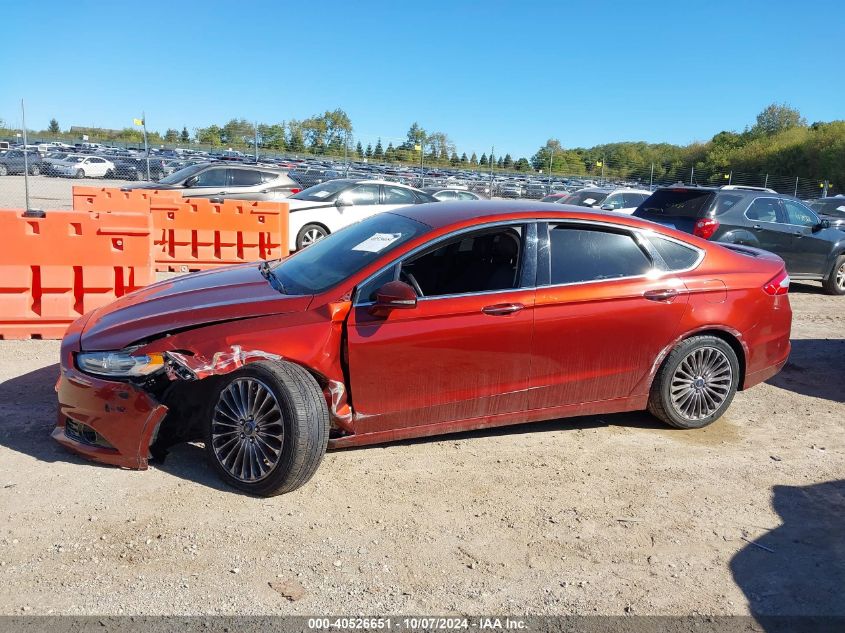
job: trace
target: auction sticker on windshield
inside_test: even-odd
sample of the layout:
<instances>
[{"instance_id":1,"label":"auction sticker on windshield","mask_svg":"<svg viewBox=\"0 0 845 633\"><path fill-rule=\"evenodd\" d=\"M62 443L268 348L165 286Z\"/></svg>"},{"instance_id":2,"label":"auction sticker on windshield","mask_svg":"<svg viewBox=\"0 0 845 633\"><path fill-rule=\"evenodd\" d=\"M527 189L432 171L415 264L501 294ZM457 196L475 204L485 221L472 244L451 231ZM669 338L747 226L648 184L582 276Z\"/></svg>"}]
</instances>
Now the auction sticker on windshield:
<instances>
[{"instance_id":1,"label":"auction sticker on windshield","mask_svg":"<svg viewBox=\"0 0 845 633\"><path fill-rule=\"evenodd\" d=\"M350 249L354 251L372 252L374 253L379 252L400 238L401 238L401 233L377 233Z\"/></svg>"}]
</instances>

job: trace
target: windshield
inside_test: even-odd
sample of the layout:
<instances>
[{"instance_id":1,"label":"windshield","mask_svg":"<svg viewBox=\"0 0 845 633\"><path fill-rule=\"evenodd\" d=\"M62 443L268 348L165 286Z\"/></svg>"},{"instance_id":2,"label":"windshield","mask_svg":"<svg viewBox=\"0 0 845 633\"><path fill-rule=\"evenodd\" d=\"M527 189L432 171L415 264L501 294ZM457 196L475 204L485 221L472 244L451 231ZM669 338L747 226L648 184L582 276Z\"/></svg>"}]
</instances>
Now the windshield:
<instances>
[{"instance_id":1,"label":"windshield","mask_svg":"<svg viewBox=\"0 0 845 633\"><path fill-rule=\"evenodd\" d=\"M193 175L207 165L203 164L197 164L181 169L166 177L159 180L159 183L168 185L177 184Z\"/></svg>"},{"instance_id":2,"label":"windshield","mask_svg":"<svg viewBox=\"0 0 845 633\"><path fill-rule=\"evenodd\" d=\"M393 213L381 213L351 225L317 242L275 265L273 272L288 294L313 294L324 291L350 277L380 257L415 237L431 229L427 225Z\"/></svg>"},{"instance_id":3,"label":"windshield","mask_svg":"<svg viewBox=\"0 0 845 633\"><path fill-rule=\"evenodd\" d=\"M64 159L64 162L72 163L76 163L80 162L84 160L84 156L68 156L68 157Z\"/></svg>"},{"instance_id":4,"label":"windshield","mask_svg":"<svg viewBox=\"0 0 845 633\"><path fill-rule=\"evenodd\" d=\"M332 196L349 187L351 183L346 180L332 180L308 188L289 197L293 199L317 202L325 201Z\"/></svg>"},{"instance_id":5,"label":"windshield","mask_svg":"<svg viewBox=\"0 0 845 633\"><path fill-rule=\"evenodd\" d=\"M818 213L830 216L845 218L845 197L840 198L835 198L812 201L808 204L812 209Z\"/></svg>"},{"instance_id":6,"label":"windshield","mask_svg":"<svg viewBox=\"0 0 845 633\"><path fill-rule=\"evenodd\" d=\"M698 218L711 196L711 192L707 190L685 189L665 189L656 191L644 202L640 206L634 215L640 216L640 210L646 214L658 214L667 216L678 217Z\"/></svg>"},{"instance_id":7,"label":"windshield","mask_svg":"<svg viewBox=\"0 0 845 633\"><path fill-rule=\"evenodd\" d=\"M584 191L580 191L572 194L566 199L565 204L569 204L577 206L588 207L592 207L598 205L605 200L608 195L608 192Z\"/></svg>"}]
</instances>

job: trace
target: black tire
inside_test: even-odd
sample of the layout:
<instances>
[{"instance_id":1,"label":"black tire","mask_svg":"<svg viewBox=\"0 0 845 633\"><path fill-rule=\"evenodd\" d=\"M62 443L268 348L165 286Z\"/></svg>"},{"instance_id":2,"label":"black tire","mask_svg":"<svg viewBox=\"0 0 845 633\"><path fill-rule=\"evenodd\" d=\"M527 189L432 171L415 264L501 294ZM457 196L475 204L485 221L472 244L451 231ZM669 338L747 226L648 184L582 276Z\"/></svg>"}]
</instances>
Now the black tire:
<instances>
[{"instance_id":1,"label":"black tire","mask_svg":"<svg viewBox=\"0 0 845 633\"><path fill-rule=\"evenodd\" d=\"M296 242L297 250L300 250L310 245L316 241L325 237L330 233L322 224L310 223L302 227L302 228L297 235ZM312 237L317 235L320 235L315 239Z\"/></svg>"},{"instance_id":2,"label":"black tire","mask_svg":"<svg viewBox=\"0 0 845 633\"><path fill-rule=\"evenodd\" d=\"M8 168L4 165L0 164L0 176L4 176L8 175Z\"/></svg>"},{"instance_id":3,"label":"black tire","mask_svg":"<svg viewBox=\"0 0 845 633\"><path fill-rule=\"evenodd\" d=\"M205 420L205 446L208 459L222 479L230 485L255 495L272 496L293 491L306 483L313 475L321 462L327 446L330 425L327 405L322 391L314 377L301 367L287 362L259 361L228 374L214 391ZM255 399L250 410L238 425L231 414L231 394L244 388L257 399L265 388L275 398L270 409L266 408L267 399L255 409ZM227 444L232 441L245 447L261 462L251 461L259 469L266 467L268 471L254 478L251 465L249 477L244 477L244 450L239 464L237 454L227 466L231 453L226 456ZM282 438L277 442L271 435L282 430ZM277 461L272 463L263 457L269 454ZM274 413L273 406L278 406L278 417ZM241 477L234 476L233 471L240 471ZM261 424L265 424L265 432L261 432ZM265 446L276 454L267 453ZM259 435L269 439L265 442ZM274 449L280 443L280 450Z\"/></svg>"},{"instance_id":4,"label":"black tire","mask_svg":"<svg viewBox=\"0 0 845 633\"><path fill-rule=\"evenodd\" d=\"M828 275L823 282L823 288L826 293L830 295L845 295L845 255L839 255L836 259Z\"/></svg>"},{"instance_id":5,"label":"black tire","mask_svg":"<svg viewBox=\"0 0 845 633\"><path fill-rule=\"evenodd\" d=\"M722 339L711 335L692 336L679 343L666 358L657 373L651 388L647 409L656 417L671 426L684 429L692 429L705 427L721 417L730 404L738 388L740 373L739 361L732 347ZM708 372L688 371L696 366L695 358L712 358L714 363L718 362L719 373L714 370L712 378L708 379ZM685 387L686 375L690 374L689 387ZM706 367L703 359L698 367ZM698 409L696 403L703 403Z\"/></svg>"},{"instance_id":6,"label":"black tire","mask_svg":"<svg viewBox=\"0 0 845 633\"><path fill-rule=\"evenodd\" d=\"M75 178L80 179L84 178L85 174L83 170L81 169L77 169L74 174Z\"/></svg>"},{"instance_id":7,"label":"black tire","mask_svg":"<svg viewBox=\"0 0 845 633\"><path fill-rule=\"evenodd\" d=\"M105 179L114 179L115 177L114 171L113 170L109 170L105 173L104 178Z\"/></svg>"},{"instance_id":8,"label":"black tire","mask_svg":"<svg viewBox=\"0 0 845 633\"><path fill-rule=\"evenodd\" d=\"M37 176L41 174L41 171L39 166L37 165L33 165L30 169L30 174L33 176Z\"/></svg>"}]
</instances>

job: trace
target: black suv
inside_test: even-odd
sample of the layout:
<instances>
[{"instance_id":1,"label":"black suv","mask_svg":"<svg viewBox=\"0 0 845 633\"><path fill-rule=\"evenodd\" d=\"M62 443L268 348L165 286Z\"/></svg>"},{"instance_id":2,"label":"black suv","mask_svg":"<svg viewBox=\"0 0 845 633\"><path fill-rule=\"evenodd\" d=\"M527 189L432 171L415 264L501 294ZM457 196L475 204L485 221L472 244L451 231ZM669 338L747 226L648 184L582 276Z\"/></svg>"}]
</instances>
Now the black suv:
<instances>
[{"instance_id":1,"label":"black suv","mask_svg":"<svg viewBox=\"0 0 845 633\"><path fill-rule=\"evenodd\" d=\"M839 193L837 196L807 200L806 202L810 208L814 211L823 219L827 219L833 227L845 230L845 195Z\"/></svg>"},{"instance_id":2,"label":"black suv","mask_svg":"<svg viewBox=\"0 0 845 633\"><path fill-rule=\"evenodd\" d=\"M15 174L24 174L26 164L31 175L38 175L44 171L42 159L38 151L30 150L26 151L26 161L23 150L14 149L0 153L0 176Z\"/></svg>"},{"instance_id":3,"label":"black suv","mask_svg":"<svg viewBox=\"0 0 845 633\"><path fill-rule=\"evenodd\" d=\"M845 295L845 232L831 228L829 221L820 219L810 208L791 196L780 194L770 189L735 186L717 188L678 185L657 190L634 211L633 216L653 221L713 241L752 246L773 252L783 258L790 276L797 280L820 280L828 294Z\"/></svg>"}]
</instances>

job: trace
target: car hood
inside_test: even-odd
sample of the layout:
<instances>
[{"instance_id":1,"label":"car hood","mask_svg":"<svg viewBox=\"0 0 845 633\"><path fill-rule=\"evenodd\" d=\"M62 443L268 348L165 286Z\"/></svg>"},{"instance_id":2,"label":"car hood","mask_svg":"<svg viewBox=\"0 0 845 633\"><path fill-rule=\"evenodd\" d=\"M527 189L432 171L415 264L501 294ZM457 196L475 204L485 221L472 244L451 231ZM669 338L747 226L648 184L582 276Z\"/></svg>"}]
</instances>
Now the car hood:
<instances>
[{"instance_id":1,"label":"car hood","mask_svg":"<svg viewBox=\"0 0 845 633\"><path fill-rule=\"evenodd\" d=\"M214 269L209 271L181 276L142 288L92 312L82 333L81 348L86 351L117 350L139 341L157 337L169 332L226 321L306 310L313 296L307 295L284 295L273 289L260 273L255 263Z\"/></svg>"}]
</instances>

